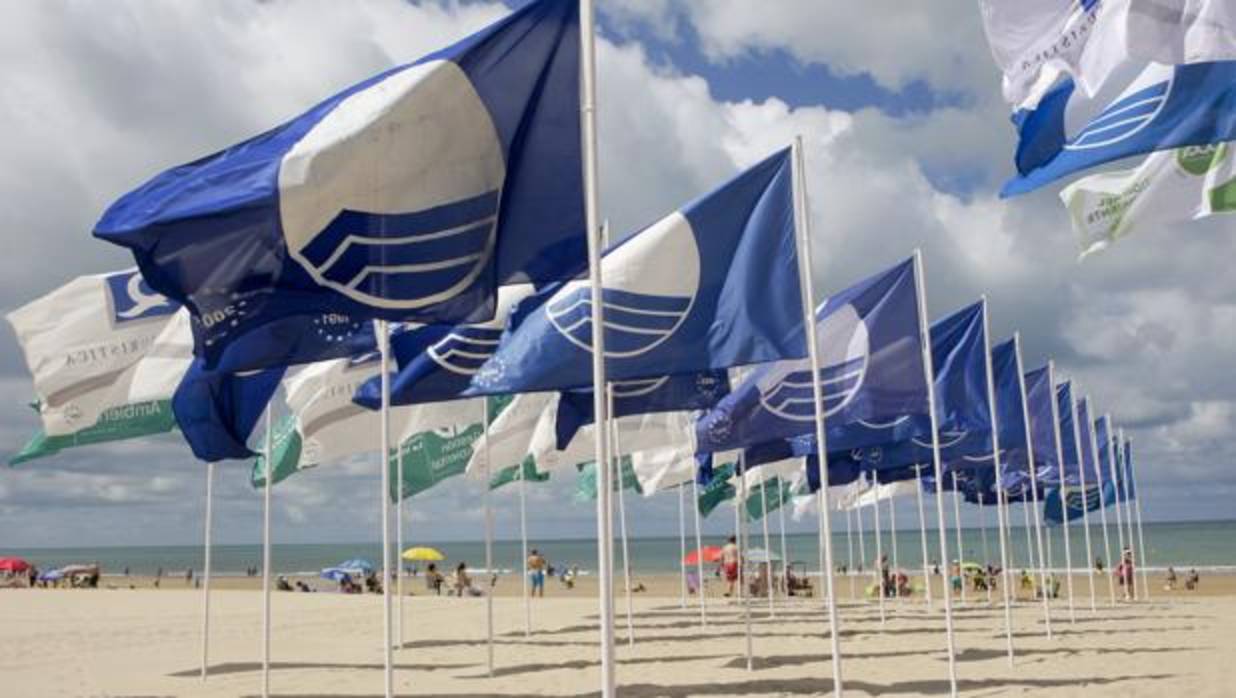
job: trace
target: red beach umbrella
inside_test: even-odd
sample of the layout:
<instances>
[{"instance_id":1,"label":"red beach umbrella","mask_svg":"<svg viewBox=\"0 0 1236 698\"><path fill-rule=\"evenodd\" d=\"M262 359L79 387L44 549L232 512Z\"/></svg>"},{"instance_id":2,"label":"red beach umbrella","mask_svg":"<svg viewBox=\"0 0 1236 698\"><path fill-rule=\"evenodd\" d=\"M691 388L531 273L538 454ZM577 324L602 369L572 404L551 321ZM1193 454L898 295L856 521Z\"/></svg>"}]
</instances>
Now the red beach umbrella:
<instances>
[{"instance_id":1,"label":"red beach umbrella","mask_svg":"<svg viewBox=\"0 0 1236 698\"><path fill-rule=\"evenodd\" d=\"M5 557L0 559L0 572L4 572L19 573L27 570L31 567L25 560L15 557Z\"/></svg>"},{"instance_id":2,"label":"red beach umbrella","mask_svg":"<svg viewBox=\"0 0 1236 698\"><path fill-rule=\"evenodd\" d=\"M707 546L690 552L684 559L684 563L688 565L698 565L702 554L703 563L712 563L720 561L722 557L722 548L715 546Z\"/></svg>"}]
</instances>

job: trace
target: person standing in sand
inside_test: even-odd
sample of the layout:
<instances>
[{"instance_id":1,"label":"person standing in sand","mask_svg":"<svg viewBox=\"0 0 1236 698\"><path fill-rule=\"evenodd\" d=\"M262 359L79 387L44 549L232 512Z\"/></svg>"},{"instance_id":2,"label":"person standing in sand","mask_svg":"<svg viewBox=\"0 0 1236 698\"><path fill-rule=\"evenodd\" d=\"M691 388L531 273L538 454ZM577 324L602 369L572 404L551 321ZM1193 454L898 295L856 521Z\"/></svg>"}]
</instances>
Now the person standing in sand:
<instances>
[{"instance_id":1,"label":"person standing in sand","mask_svg":"<svg viewBox=\"0 0 1236 698\"><path fill-rule=\"evenodd\" d=\"M537 549L533 549L526 560L526 566L530 584L530 595L534 597L538 596L543 598L546 573L546 569L548 565L546 558L540 554Z\"/></svg>"},{"instance_id":2,"label":"person standing in sand","mask_svg":"<svg viewBox=\"0 0 1236 698\"><path fill-rule=\"evenodd\" d=\"M735 587L738 581L738 568L740 561L740 552L736 542L736 537L731 536L721 550L721 566L727 586L727 590L724 596L727 597L733 596L735 592Z\"/></svg>"}]
</instances>

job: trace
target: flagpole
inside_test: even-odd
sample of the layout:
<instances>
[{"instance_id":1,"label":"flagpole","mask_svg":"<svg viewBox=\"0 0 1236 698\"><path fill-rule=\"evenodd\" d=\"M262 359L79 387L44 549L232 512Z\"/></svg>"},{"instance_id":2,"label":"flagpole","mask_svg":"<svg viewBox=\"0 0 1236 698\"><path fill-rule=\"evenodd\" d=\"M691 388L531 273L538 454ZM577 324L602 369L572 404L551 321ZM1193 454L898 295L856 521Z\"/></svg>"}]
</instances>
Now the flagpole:
<instances>
[{"instance_id":1,"label":"flagpole","mask_svg":"<svg viewBox=\"0 0 1236 698\"><path fill-rule=\"evenodd\" d=\"M404 541L403 537L404 521L404 479L403 467L404 453L401 444L397 444L396 449L397 476L396 489L398 496L396 512L396 550L395 561L396 565L398 606L397 613L397 630L398 646L402 648L404 641L404 585L403 560Z\"/></svg>"},{"instance_id":2,"label":"flagpole","mask_svg":"<svg viewBox=\"0 0 1236 698\"><path fill-rule=\"evenodd\" d=\"M980 532L983 554L982 566L984 575L986 575L986 569L990 559L987 533L988 527L988 508L980 503L978 508L980 519ZM990 606L992 602L992 596L990 584L986 584L986 589L987 602Z\"/></svg>"},{"instance_id":3,"label":"flagpole","mask_svg":"<svg viewBox=\"0 0 1236 698\"><path fill-rule=\"evenodd\" d=\"M823 529L824 547L824 563L821 567L821 582L827 594L834 685L833 691L836 698L841 698L844 691L840 642L840 632L833 578L833 558L828 486L828 456L823 395L819 382L820 360L814 310L814 288L808 196L806 188L805 161L802 135L797 135L794 144L795 161L794 165L797 194L795 201L796 240L804 326L812 374L812 385L815 410L815 425L818 453L817 467L820 487L817 497L820 525Z\"/></svg>"},{"instance_id":4,"label":"flagpole","mask_svg":"<svg viewBox=\"0 0 1236 698\"><path fill-rule=\"evenodd\" d=\"M489 415L488 398L481 398L479 402L482 412L484 461L483 478L484 485L483 498L484 531L485 539L485 559L486 575L491 582L486 591L487 670L488 675L491 679L494 674L494 618L493 599L495 586L492 582L496 574L493 564L492 540L493 536L493 523L490 480L491 474L490 454Z\"/></svg>"},{"instance_id":5,"label":"flagpole","mask_svg":"<svg viewBox=\"0 0 1236 698\"><path fill-rule=\"evenodd\" d=\"M627 523L625 507L625 472L622 466L622 451L619 438L619 425L617 419L611 419L610 424L612 429L613 459L617 473L618 494L617 498L619 515L625 598L628 645L633 647L635 641L633 625L633 606ZM613 394L612 396L612 384L609 389L610 412L612 415Z\"/></svg>"},{"instance_id":6,"label":"flagpole","mask_svg":"<svg viewBox=\"0 0 1236 698\"><path fill-rule=\"evenodd\" d=\"M1027 455L1034 506L1034 523L1039 563L1041 599L1044 615L1045 631L1048 639L1052 638L1050 603L1047 584L1047 568L1050 563L1044 555L1044 542L1038 507L1040 500L1036 463L1030 422L1022 359L1019 333L1015 331L1013 339L1018 379L1022 404L1023 422L1027 447ZM1028 503L1027 514L1031 507ZM1053 403L1055 398L1053 393L1052 397ZM1051 390L1054 394L1054 385Z\"/></svg>"},{"instance_id":7,"label":"flagpole","mask_svg":"<svg viewBox=\"0 0 1236 698\"><path fill-rule=\"evenodd\" d=\"M773 567L771 557L771 549L770 536L768 524L767 497L766 481L761 478L760 483L761 509L761 515L767 574L767 597L769 614L770 618L774 618L775 614L773 590Z\"/></svg>"},{"instance_id":8,"label":"flagpole","mask_svg":"<svg viewBox=\"0 0 1236 698\"><path fill-rule=\"evenodd\" d=\"M379 320L377 324L377 336L380 355L381 386L380 435L381 493L381 509L383 573L383 626L384 690L386 698L392 698L394 694L393 679L393 640L391 622L392 610L389 574L391 567L390 532L390 473L389 465L390 443L390 334L388 321Z\"/></svg>"},{"instance_id":9,"label":"flagpole","mask_svg":"<svg viewBox=\"0 0 1236 698\"><path fill-rule=\"evenodd\" d=\"M703 548L702 543L701 520L698 503L698 484L694 475L691 481L693 505L694 530L696 542L696 548L698 583L697 592L699 598L701 628L707 628L706 587L704 573Z\"/></svg>"},{"instance_id":10,"label":"flagpole","mask_svg":"<svg viewBox=\"0 0 1236 698\"><path fill-rule=\"evenodd\" d=\"M855 587L854 547L853 542L852 533L853 513L851 509L846 508L847 565L847 576L849 577L850 593L850 597L853 602L856 594Z\"/></svg>"},{"instance_id":11,"label":"flagpole","mask_svg":"<svg viewBox=\"0 0 1236 698\"><path fill-rule=\"evenodd\" d=\"M1105 490L1105 476L1099 457L1093 420L1094 402L1088 394L1085 398L1089 406L1087 430L1089 447L1091 451L1097 479L1099 508L1103 536L1104 552L1106 559L1106 572L1109 589L1109 606L1115 606L1116 600L1110 541L1108 530L1108 518L1106 513Z\"/></svg>"},{"instance_id":12,"label":"flagpole","mask_svg":"<svg viewBox=\"0 0 1236 698\"><path fill-rule=\"evenodd\" d=\"M994 371L991 359L991 342L990 317L987 298L984 294L981 299L984 325L984 336L988 402L990 406L990 422L992 433L992 442L993 464L995 471L995 484L997 496L997 520L1003 582L1002 586L1004 607L1006 644L1008 661L1011 667L1014 660L1014 648L1012 634L1012 613L1011 608L1008 545L1008 537L1006 531L1007 516L1003 507L1004 491L996 401L994 387ZM990 580L987 586L990 600Z\"/></svg>"},{"instance_id":13,"label":"flagpole","mask_svg":"<svg viewBox=\"0 0 1236 698\"><path fill-rule=\"evenodd\" d=\"M885 592L884 583L884 568L885 562L882 545L882 525L879 501L879 483L874 472L871 473L872 487L867 491L875 497L871 506L874 518L874 529L876 540L876 564L873 569L877 590L877 597L881 628L883 630L886 624Z\"/></svg>"},{"instance_id":14,"label":"flagpole","mask_svg":"<svg viewBox=\"0 0 1236 698\"><path fill-rule=\"evenodd\" d=\"M606 378L601 255L597 156L594 11L593 0L580 0L581 127L584 195L591 303L592 370L595 429L594 459L598 469L598 489L597 512L601 686L601 698L612 698L616 695L615 656L613 641L613 617L611 541L609 535L611 528L606 519L610 504L611 485L607 427L609 419L605 390Z\"/></svg>"},{"instance_id":15,"label":"flagpole","mask_svg":"<svg viewBox=\"0 0 1236 698\"><path fill-rule=\"evenodd\" d=\"M924 367L927 379L928 404L932 437L933 464L938 500L943 501L942 467L939 440L939 423L936 411L934 365L929 330L926 324L926 293L921 250L915 250L914 257L916 282L918 286L919 322ZM955 697L958 693L954 630L951 594L944 594L949 681L951 695ZM947 540L944 530L944 515L942 507L937 507L937 515L940 532L939 539L941 560L948 561Z\"/></svg>"},{"instance_id":16,"label":"flagpole","mask_svg":"<svg viewBox=\"0 0 1236 698\"><path fill-rule=\"evenodd\" d=\"M1086 547L1086 566L1089 580L1091 607L1092 613L1097 612L1097 605L1094 575L1093 552L1088 511L1087 483L1084 460L1082 454L1081 433L1079 423L1076 401L1071 399L1071 409L1075 439L1076 454L1080 476L1080 484L1082 492L1082 501L1083 523ZM1067 499L1062 498L1063 508L1067 510Z\"/></svg>"},{"instance_id":17,"label":"flagpole","mask_svg":"<svg viewBox=\"0 0 1236 698\"><path fill-rule=\"evenodd\" d=\"M1030 503L1029 494L1023 486L1021 490L1021 502L1023 514L1023 527L1026 539L1026 549L1027 557L1026 566L1027 570L1033 570L1035 566L1035 555L1033 539L1033 532L1030 520Z\"/></svg>"},{"instance_id":18,"label":"flagpole","mask_svg":"<svg viewBox=\"0 0 1236 698\"><path fill-rule=\"evenodd\" d=\"M1130 487L1134 493L1134 501L1137 519L1138 541L1139 552L1138 557L1138 566L1142 569L1144 600L1150 600L1150 586L1148 576L1144 531L1140 504L1141 498L1140 490L1136 483L1136 473L1131 462L1127 466ZM1121 444L1127 443L1124 439L1122 428L1121 431Z\"/></svg>"},{"instance_id":19,"label":"flagpole","mask_svg":"<svg viewBox=\"0 0 1236 698\"><path fill-rule=\"evenodd\" d=\"M1123 430L1113 430L1109 419L1108 428L1109 438L1116 441L1114 462L1119 462L1117 473L1122 475L1117 478L1120 494L1119 498L1124 504L1124 519L1127 530L1128 549L1131 557L1135 558L1135 570L1130 576L1130 581L1134 581L1136 574L1136 567L1140 567L1140 556L1135 554L1136 542L1133 517L1133 505L1129 495L1129 488L1128 477L1129 469L1124 462L1123 449L1119 446L1122 442L1118 440L1118 436L1123 434ZM1137 601L1137 595L1135 589L1131 600Z\"/></svg>"},{"instance_id":20,"label":"flagpole","mask_svg":"<svg viewBox=\"0 0 1236 698\"><path fill-rule=\"evenodd\" d=\"M870 573L871 567L868 563L868 559L866 555L867 550L865 544L865 526L863 514L863 507L851 504L847 506L847 511L853 511L857 526L860 557L859 564L861 571L858 581L859 585L863 576ZM866 602L864 589L859 589L857 596L852 595L852 601L856 601L865 605Z\"/></svg>"},{"instance_id":21,"label":"flagpole","mask_svg":"<svg viewBox=\"0 0 1236 698\"><path fill-rule=\"evenodd\" d=\"M784 597L788 600L789 595L788 568L789 564L785 522L785 497L786 495L785 484L778 478L778 507L780 538L780 544L782 560L782 583L784 586Z\"/></svg>"},{"instance_id":22,"label":"flagpole","mask_svg":"<svg viewBox=\"0 0 1236 698\"><path fill-rule=\"evenodd\" d=\"M1063 452L1063 445L1060 424L1059 406L1056 394L1056 385L1054 375L1054 361L1048 361L1048 381L1050 388L1050 394L1051 410L1057 455L1058 475L1060 482L1057 494L1060 499L1063 518L1062 534L1064 549L1066 578L1070 623L1075 624L1076 616L1071 551L1069 510L1065 494L1067 482Z\"/></svg>"},{"instance_id":23,"label":"flagpole","mask_svg":"<svg viewBox=\"0 0 1236 698\"><path fill-rule=\"evenodd\" d=\"M686 556L686 534L684 494L684 487L685 483L680 483L678 487L679 526L680 540L680 608L686 609L687 601Z\"/></svg>"},{"instance_id":24,"label":"flagpole","mask_svg":"<svg viewBox=\"0 0 1236 698\"><path fill-rule=\"evenodd\" d=\"M210 612L210 600L212 565L213 486L215 463L211 461L207 463L204 521L204 553L202 583L203 621L202 622L202 655L201 678L204 682L208 676L208 667Z\"/></svg>"},{"instance_id":25,"label":"flagpole","mask_svg":"<svg viewBox=\"0 0 1236 698\"><path fill-rule=\"evenodd\" d=\"M896 591L896 578L898 574L899 566L899 560L897 536L896 515L896 509L894 505L894 496L888 498L889 507L890 527L890 538L892 549L892 567L893 587ZM901 597L899 593L895 597L899 605L901 602Z\"/></svg>"},{"instance_id":26,"label":"flagpole","mask_svg":"<svg viewBox=\"0 0 1236 698\"><path fill-rule=\"evenodd\" d=\"M917 498L920 530L922 563L923 571L925 600L928 609L932 608L932 595L928 548L922 478L922 465L915 464ZM948 593L946 588L944 593Z\"/></svg>"},{"instance_id":27,"label":"flagpole","mask_svg":"<svg viewBox=\"0 0 1236 698\"><path fill-rule=\"evenodd\" d=\"M960 510L960 496L956 472L950 473L952 480L953 500L955 519L955 531L957 542L958 565L959 577L961 581L960 598L961 603L966 603L966 588L964 572L962 565L964 562L964 550L962 538L962 528Z\"/></svg>"},{"instance_id":28,"label":"flagpole","mask_svg":"<svg viewBox=\"0 0 1236 698\"><path fill-rule=\"evenodd\" d=\"M525 638L531 637L532 614L531 609L531 597L529 587L529 570L527 570L528 548L526 510L526 473L524 464L522 461L519 465L519 488L518 492L519 500L521 541L521 557L520 566L526 567L521 572L523 591L523 602L525 614Z\"/></svg>"},{"instance_id":29,"label":"flagpole","mask_svg":"<svg viewBox=\"0 0 1236 698\"><path fill-rule=\"evenodd\" d=\"M741 510L745 505L746 494L745 479L745 457L740 451L739 460L739 471L737 475L738 484L736 496L734 500L735 532L739 550L738 561L738 588L737 599L742 608L744 623L746 668L748 672L753 671L753 649L750 613L750 605L747 598L746 587L747 580L744 560L748 555L746 535L746 517Z\"/></svg>"},{"instance_id":30,"label":"flagpole","mask_svg":"<svg viewBox=\"0 0 1236 698\"><path fill-rule=\"evenodd\" d=\"M272 427L271 406L268 402L265 412L265 420L266 432L264 444L265 468L263 498L263 554L262 639L262 697L268 698L270 691L270 647L271 625L270 596L271 543L270 532L272 480L272 446L271 431Z\"/></svg>"},{"instance_id":31,"label":"flagpole","mask_svg":"<svg viewBox=\"0 0 1236 698\"><path fill-rule=\"evenodd\" d=\"M1117 477L1115 454L1111 444L1114 434L1111 424L1110 414L1105 414L1103 418L1105 422L1107 437L1105 447L1108 454L1108 463L1114 495L1114 509L1116 517L1116 524L1118 535L1118 551L1117 556L1123 565L1125 545L1125 531L1122 513L1122 488L1120 484L1121 479ZM1126 600L1129 600L1128 589L1125 585L1125 592Z\"/></svg>"}]
</instances>

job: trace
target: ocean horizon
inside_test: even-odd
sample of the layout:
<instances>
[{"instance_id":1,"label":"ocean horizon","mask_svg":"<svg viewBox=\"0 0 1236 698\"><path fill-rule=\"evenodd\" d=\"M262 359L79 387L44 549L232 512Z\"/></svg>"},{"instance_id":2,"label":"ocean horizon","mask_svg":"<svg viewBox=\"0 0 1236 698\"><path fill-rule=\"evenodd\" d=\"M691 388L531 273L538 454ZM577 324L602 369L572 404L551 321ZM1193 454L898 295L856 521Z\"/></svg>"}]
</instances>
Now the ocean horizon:
<instances>
[{"instance_id":1,"label":"ocean horizon","mask_svg":"<svg viewBox=\"0 0 1236 698\"><path fill-rule=\"evenodd\" d=\"M181 576L191 568L196 574L202 569L203 545L180 545L0 548L0 556L17 555L44 569L79 563L100 563L105 575L129 574ZM1236 520L1145 523L1146 555L1149 569L1194 568L1213 571L1236 570ZM276 574L309 575L348 559L362 558L381 565L381 545L375 542L344 543L277 543L272 546L272 567ZM678 536L642 536L629 539L632 571L647 574L678 572L681 552ZM576 566L585 574L596 568L596 538L529 539L529 547L538 549L558 568ZM213 575L244 576L249 568L261 568L261 544L214 544L212 551ZM894 540L886 530L881 538L883 552L900 567L914 570L922 565L922 543L916 530L899 530ZM436 547L444 553L449 565L464 562L476 570L484 568L484 542L479 540L432 541L414 540L404 544ZM998 536L995 528L972 527L961 530L965 560L999 562ZM800 562L812 570L818 568L817 536L813 533L786 534L786 549L791 562ZM858 568L863 557L857 530L847 539L845 531L833 532L835 564ZM493 542L494 568L501 573L520 568L521 546L519 539L501 539ZM1028 567L1026 529L1018 524L1009 530L1010 569ZM1050 540L1050 566L1062 569L1066 566L1060 527L1044 528L1045 538ZM1084 529L1074 526L1070 538L1075 569L1085 566ZM1102 525L1092 524L1091 535L1095 555L1107 564L1109 557L1103 549ZM866 551L866 568L877 557L874 531L866 530L861 537ZM758 524L749 527L750 548L763 548L762 530ZM928 559L934 564L938 547L934 529L928 529ZM781 537L775 532L769 537L773 554L781 554ZM1113 556L1120 540L1113 523L1108 527ZM949 528L949 557L955 557L956 531ZM714 534L704 537L704 545L720 545L723 537ZM694 536L689 532L686 548L694 549ZM621 565L621 545L615 545L615 556Z\"/></svg>"}]
</instances>

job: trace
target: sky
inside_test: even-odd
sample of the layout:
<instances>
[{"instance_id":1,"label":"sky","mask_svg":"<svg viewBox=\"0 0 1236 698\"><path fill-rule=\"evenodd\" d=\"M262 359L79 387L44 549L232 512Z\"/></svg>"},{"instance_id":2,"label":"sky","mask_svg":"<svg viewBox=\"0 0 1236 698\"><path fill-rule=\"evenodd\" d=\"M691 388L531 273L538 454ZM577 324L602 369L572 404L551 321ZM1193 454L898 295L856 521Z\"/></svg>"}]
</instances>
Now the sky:
<instances>
[{"instance_id":1,"label":"sky","mask_svg":"<svg viewBox=\"0 0 1236 698\"><path fill-rule=\"evenodd\" d=\"M924 250L929 313L934 319L988 294L994 338L1021 332L1027 369L1055 359L1059 376L1073 379L1134 441L1144 513L1151 520L1233 518L1236 475L1227 460L1236 420L1236 282L1228 271L1236 242L1222 219L1164 228L1078 263L1077 246L1054 186L1010 201L995 195L1012 170L1014 136L974 3L872 0L860 5L804 0L598 0L601 19L598 65L601 208L615 230L635 231L801 135L805 140L817 287L827 294ZM145 0L87 3L51 1L0 3L0 217L0 311L9 312L79 275L131 267L127 253L89 236L108 203L163 169L200 157L278 124L347 85L461 38L508 11L501 2L436 0L162 3ZM71 451L0 472L0 547L193 544L201 538L205 470L175 435ZM327 464L275 488L273 520L275 542L375 541L380 527L377 455ZM408 540L477 539L482 531L478 486L459 477L408 502ZM0 336L0 458L7 460L38 428L29 376L11 328ZM240 544L260 541L261 496L248 487L249 462L222 463L216 485L216 540ZM534 538L586 537L596 531L592 508L572 501L573 480L561 478L530 489L529 527ZM627 498L634 535L677 535L677 497ZM514 492L500 491L494 499L502 538L517 530ZM729 522L715 515L707 530L719 534Z\"/></svg>"}]
</instances>

